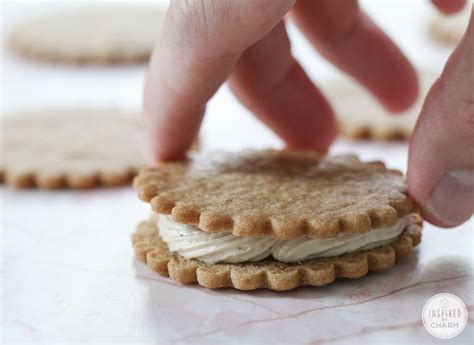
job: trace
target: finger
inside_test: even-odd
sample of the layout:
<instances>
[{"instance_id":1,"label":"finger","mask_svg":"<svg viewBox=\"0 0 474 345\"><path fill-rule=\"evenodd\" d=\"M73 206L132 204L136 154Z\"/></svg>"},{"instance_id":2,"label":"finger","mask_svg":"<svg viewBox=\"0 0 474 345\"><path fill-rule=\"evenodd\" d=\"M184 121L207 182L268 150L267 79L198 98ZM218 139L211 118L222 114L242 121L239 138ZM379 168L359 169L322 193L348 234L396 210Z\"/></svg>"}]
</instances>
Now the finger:
<instances>
[{"instance_id":1,"label":"finger","mask_svg":"<svg viewBox=\"0 0 474 345\"><path fill-rule=\"evenodd\" d=\"M181 159L196 137L204 114L205 105L230 73L241 52L259 40L275 26L293 4L295 0L241 0L237 2L230 0L212 1L208 0L171 1L162 32L161 41L152 55L145 81L144 94L144 107L151 148L154 158L164 160Z\"/></svg>"},{"instance_id":2,"label":"finger","mask_svg":"<svg viewBox=\"0 0 474 345\"><path fill-rule=\"evenodd\" d=\"M432 0L433 4L441 11L447 14L450 14L455 13L459 11L465 6L466 2L465 0Z\"/></svg>"},{"instance_id":3,"label":"finger","mask_svg":"<svg viewBox=\"0 0 474 345\"><path fill-rule=\"evenodd\" d=\"M407 178L410 195L423 207L426 218L434 224L448 227L457 225L467 220L474 211L474 56L474 19L471 13L471 19L465 36L449 59L441 76L431 89L427 97L410 143L409 165Z\"/></svg>"},{"instance_id":4,"label":"finger","mask_svg":"<svg viewBox=\"0 0 474 345\"><path fill-rule=\"evenodd\" d=\"M298 148L306 148L326 150L336 135L336 124L330 106L323 96L313 84L300 66L291 55L290 43L282 20L268 35L244 52L240 58L229 80L229 85L240 100L291 147Z\"/></svg>"},{"instance_id":5,"label":"finger","mask_svg":"<svg viewBox=\"0 0 474 345\"><path fill-rule=\"evenodd\" d=\"M396 112L402 111L409 107L415 101L418 91L418 84L415 70L407 59L397 47L360 9L356 0L337 1L329 0L299 0L291 11L292 18L313 44L325 57L339 68L353 77L370 91L389 111Z\"/></svg>"}]
</instances>

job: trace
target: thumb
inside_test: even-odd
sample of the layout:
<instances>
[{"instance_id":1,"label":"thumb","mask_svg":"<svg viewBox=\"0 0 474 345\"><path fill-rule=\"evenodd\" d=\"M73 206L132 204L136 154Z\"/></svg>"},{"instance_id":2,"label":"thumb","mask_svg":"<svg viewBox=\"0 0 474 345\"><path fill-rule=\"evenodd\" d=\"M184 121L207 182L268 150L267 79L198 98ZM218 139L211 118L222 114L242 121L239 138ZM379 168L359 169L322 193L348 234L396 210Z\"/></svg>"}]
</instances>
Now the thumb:
<instances>
[{"instance_id":1,"label":"thumb","mask_svg":"<svg viewBox=\"0 0 474 345\"><path fill-rule=\"evenodd\" d=\"M410 149L408 167L408 188L411 195L422 207L426 219L434 224L445 227L450 227L458 225L470 218L474 211L474 16L471 12L470 23L462 41L450 57L441 76L432 87L426 99L410 143Z\"/></svg>"}]
</instances>

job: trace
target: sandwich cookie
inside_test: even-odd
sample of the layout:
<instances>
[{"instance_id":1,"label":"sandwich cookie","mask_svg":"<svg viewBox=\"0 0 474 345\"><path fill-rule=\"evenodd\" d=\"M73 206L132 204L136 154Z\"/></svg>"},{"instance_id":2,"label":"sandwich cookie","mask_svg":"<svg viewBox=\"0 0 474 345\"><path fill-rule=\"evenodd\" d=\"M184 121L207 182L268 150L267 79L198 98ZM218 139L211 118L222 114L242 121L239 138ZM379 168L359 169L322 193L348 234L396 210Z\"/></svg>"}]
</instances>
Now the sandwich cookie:
<instances>
[{"instance_id":1,"label":"sandwich cookie","mask_svg":"<svg viewBox=\"0 0 474 345\"><path fill-rule=\"evenodd\" d=\"M132 238L137 257L157 272L181 283L197 283L208 288L232 287L244 290L263 288L275 290L288 290L305 285L325 285L339 278L359 278L371 271L383 271L393 266L397 260L409 256L421 238L421 219L412 200L407 196L405 180L400 172L388 169L380 162L361 162L354 155L330 156L312 151L267 150L232 153L194 154L185 162L162 163L142 169L133 183L141 199L150 203L154 213L150 219L140 224Z\"/></svg>"}]
</instances>

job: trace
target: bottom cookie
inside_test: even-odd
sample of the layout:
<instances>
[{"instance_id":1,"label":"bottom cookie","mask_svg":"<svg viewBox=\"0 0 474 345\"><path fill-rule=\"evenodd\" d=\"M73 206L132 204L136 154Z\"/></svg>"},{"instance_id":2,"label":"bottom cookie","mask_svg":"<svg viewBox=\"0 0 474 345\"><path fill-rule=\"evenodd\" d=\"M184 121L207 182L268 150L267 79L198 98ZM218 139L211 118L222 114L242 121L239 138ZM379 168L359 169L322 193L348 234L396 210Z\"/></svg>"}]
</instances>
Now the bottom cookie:
<instances>
[{"instance_id":1,"label":"bottom cookie","mask_svg":"<svg viewBox=\"0 0 474 345\"><path fill-rule=\"evenodd\" d=\"M410 223L396 241L388 245L366 251L329 258L314 259L292 264L284 263L271 259L240 264L208 264L196 260L186 259L169 251L167 245L159 238L157 226L152 219L142 222L132 236L132 240L136 256L153 270L176 281L184 284L195 283L207 288L213 289L230 287L241 290L252 290L263 288L279 291L290 290L300 286L321 286L331 283L337 278L359 278L365 276L369 271L378 272L384 271L392 267L397 260L410 256L414 247L420 243L422 220L420 216L413 214L410 219Z\"/></svg>"}]
</instances>

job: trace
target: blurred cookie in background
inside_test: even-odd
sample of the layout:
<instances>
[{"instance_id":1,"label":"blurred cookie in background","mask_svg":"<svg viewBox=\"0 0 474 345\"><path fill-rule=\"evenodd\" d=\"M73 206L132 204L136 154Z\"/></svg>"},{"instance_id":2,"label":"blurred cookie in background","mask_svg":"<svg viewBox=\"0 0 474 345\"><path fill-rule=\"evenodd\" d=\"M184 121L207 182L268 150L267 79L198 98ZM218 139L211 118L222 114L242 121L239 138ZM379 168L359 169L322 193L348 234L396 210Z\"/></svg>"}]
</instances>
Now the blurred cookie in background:
<instances>
[{"instance_id":1,"label":"blurred cookie in background","mask_svg":"<svg viewBox=\"0 0 474 345\"><path fill-rule=\"evenodd\" d=\"M457 45L462 38L467 28L472 9L472 2L468 2L462 11L458 13L449 15L443 14L439 12L436 13L431 20L429 27L429 32L432 37L438 41L451 45Z\"/></svg>"},{"instance_id":2,"label":"blurred cookie in background","mask_svg":"<svg viewBox=\"0 0 474 345\"><path fill-rule=\"evenodd\" d=\"M434 71L421 71L418 73L420 85L420 92L418 98L413 106L405 112L401 113L393 114L384 109L382 105L364 88L353 80L347 77L338 79L321 86L331 103L338 121L340 134L351 139L401 140L405 140L410 137L423 104L425 97L431 86L438 76Z\"/></svg>"},{"instance_id":3,"label":"blurred cookie in background","mask_svg":"<svg viewBox=\"0 0 474 345\"><path fill-rule=\"evenodd\" d=\"M37 187L47 189L70 188L88 188L96 186L115 186L128 184L145 161L142 142L143 133L142 117L140 113L123 112L113 109L81 109L60 109L26 112L2 117L1 122L2 134L1 138L0 175L4 183L12 187L23 188Z\"/></svg>"},{"instance_id":4,"label":"blurred cookie in background","mask_svg":"<svg viewBox=\"0 0 474 345\"><path fill-rule=\"evenodd\" d=\"M47 110L22 112L1 117L0 156L0 181L11 187L23 188L58 189L64 188L79 189L98 187L115 187L129 184L138 171L146 162L145 155L143 115L139 112L123 111L111 108L58 108ZM199 140L197 139L191 149L199 150Z\"/></svg>"},{"instance_id":5,"label":"blurred cookie in background","mask_svg":"<svg viewBox=\"0 0 474 345\"><path fill-rule=\"evenodd\" d=\"M93 7L53 13L28 19L18 24L10 31L8 39L9 46L16 52L24 56L52 62L112 64L146 62L160 34L161 28L165 15L165 11L154 7L147 8L141 7L124 7Z\"/></svg>"}]
</instances>

